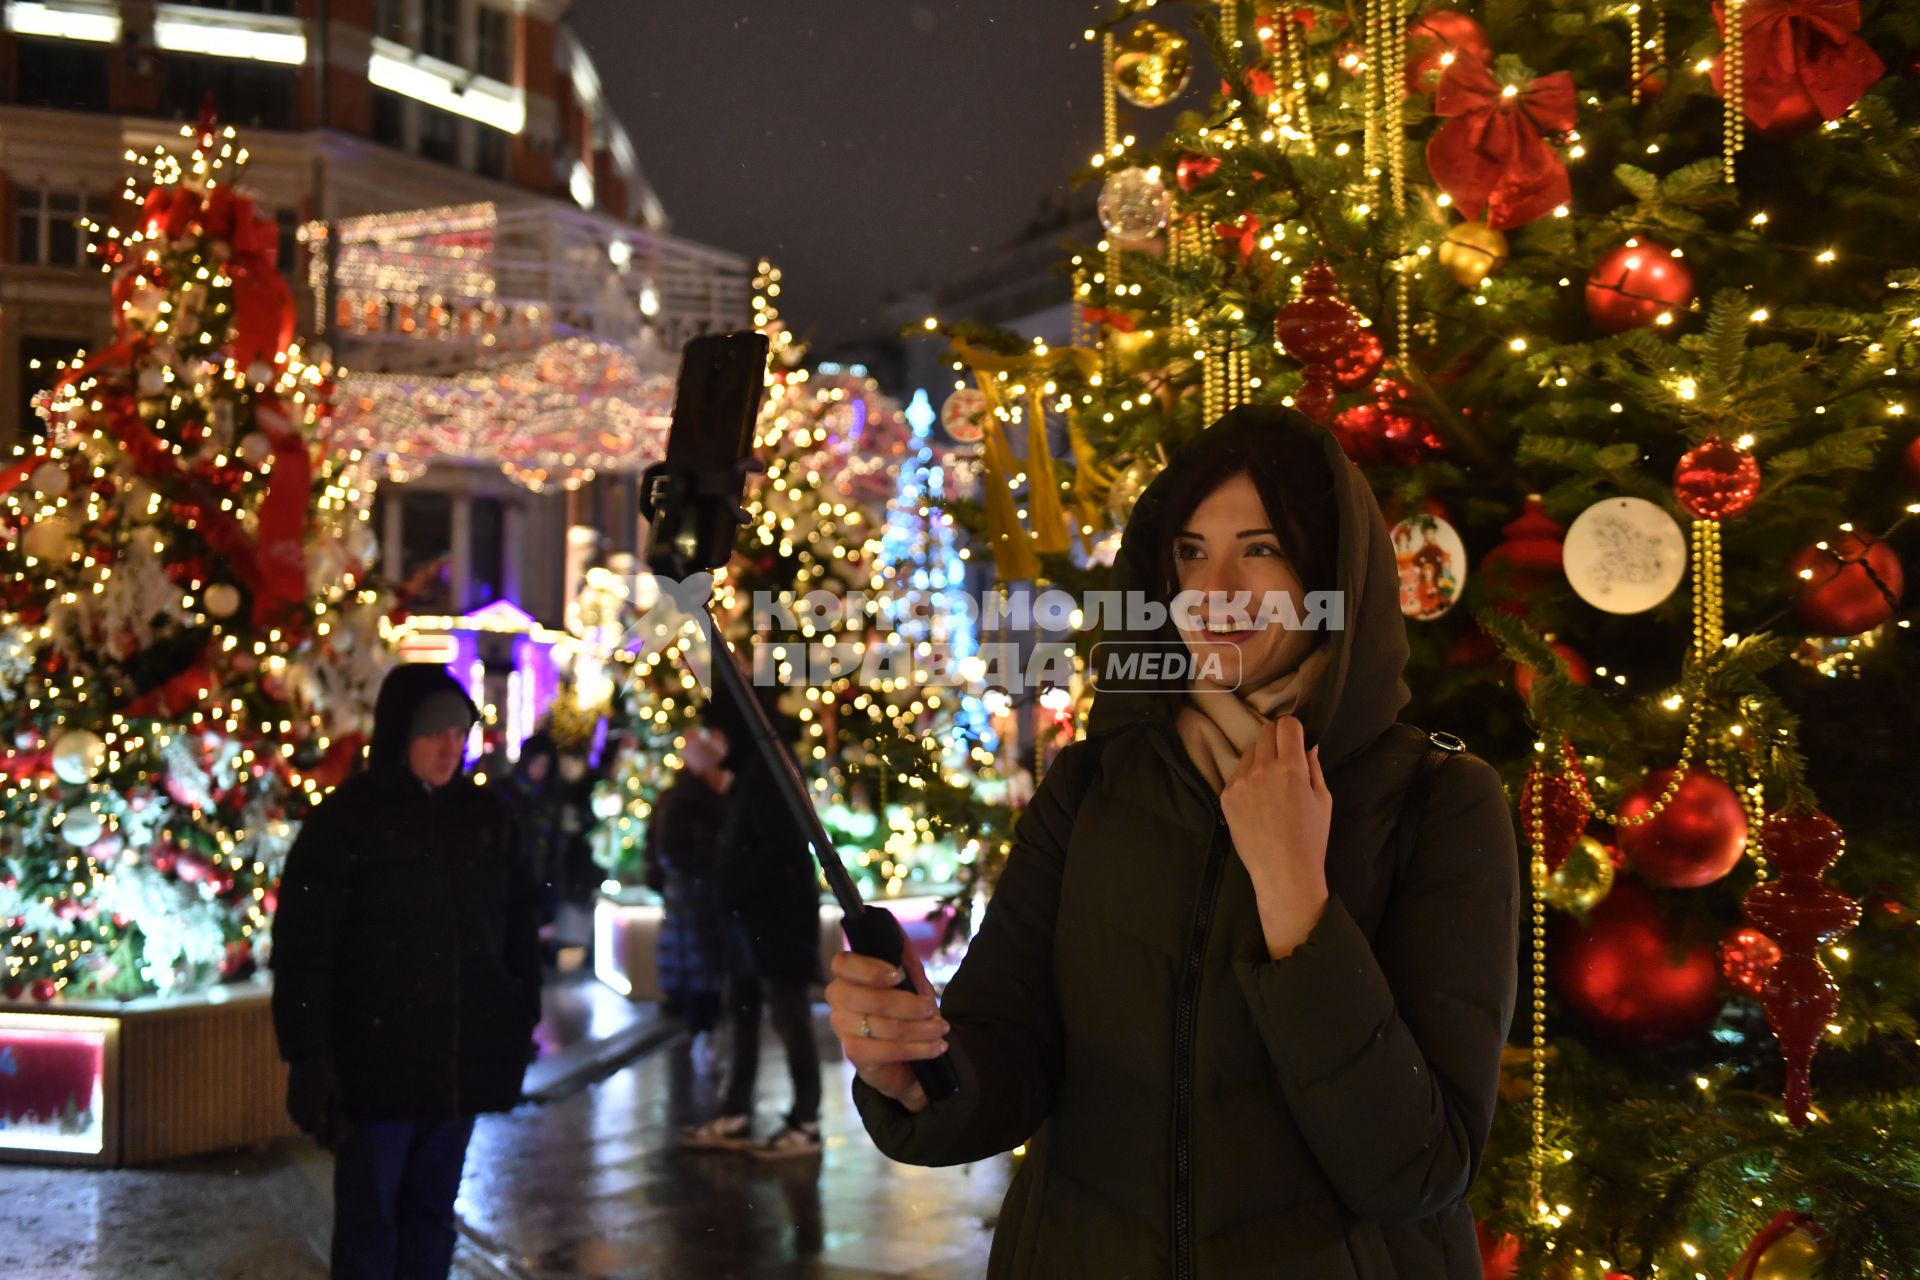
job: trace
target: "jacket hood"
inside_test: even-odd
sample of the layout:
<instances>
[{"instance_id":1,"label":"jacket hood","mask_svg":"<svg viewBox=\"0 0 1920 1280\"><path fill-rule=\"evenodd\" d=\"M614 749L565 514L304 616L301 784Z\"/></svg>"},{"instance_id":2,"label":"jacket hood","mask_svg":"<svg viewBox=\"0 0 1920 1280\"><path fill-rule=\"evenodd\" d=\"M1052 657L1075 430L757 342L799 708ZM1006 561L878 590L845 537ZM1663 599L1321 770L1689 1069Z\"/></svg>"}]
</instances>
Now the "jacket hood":
<instances>
[{"instance_id":1,"label":"jacket hood","mask_svg":"<svg viewBox=\"0 0 1920 1280\"><path fill-rule=\"evenodd\" d=\"M1327 632L1328 659L1316 684L1306 696L1302 719L1307 745L1319 744L1323 766L1331 767L1361 752L1390 727L1411 697L1403 675L1409 652L1404 616L1400 613L1398 567L1384 518L1365 478L1329 430L1292 410L1270 405L1247 405L1229 412L1207 430L1208 439L1222 432L1245 436L1250 451L1275 432L1305 433L1316 443L1333 478L1339 528L1335 577L1344 595L1341 628ZM1140 497L1128 521L1115 562L1115 588L1123 592L1151 588L1159 549L1170 534L1164 528L1164 505L1184 462L1178 455ZM1107 684L1097 689L1087 725L1091 738L1137 723L1159 723L1171 729L1185 694L1147 686ZM1179 641L1171 620L1150 634L1130 638Z\"/></svg>"},{"instance_id":2,"label":"jacket hood","mask_svg":"<svg viewBox=\"0 0 1920 1280\"><path fill-rule=\"evenodd\" d=\"M460 696L478 722L479 714L467 693L442 665L403 663L390 670L382 683L375 705L374 724L369 754L369 771L380 777L397 777L407 773L410 730L415 713L427 698L448 691Z\"/></svg>"}]
</instances>

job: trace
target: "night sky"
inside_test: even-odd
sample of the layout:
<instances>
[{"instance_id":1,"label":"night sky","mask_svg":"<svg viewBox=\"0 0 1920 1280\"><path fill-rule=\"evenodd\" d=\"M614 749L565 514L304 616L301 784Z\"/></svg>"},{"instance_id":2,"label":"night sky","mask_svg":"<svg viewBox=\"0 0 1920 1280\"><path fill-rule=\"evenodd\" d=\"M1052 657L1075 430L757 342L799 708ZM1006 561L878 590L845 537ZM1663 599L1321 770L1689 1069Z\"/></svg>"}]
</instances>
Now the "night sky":
<instances>
[{"instance_id":1,"label":"night sky","mask_svg":"<svg viewBox=\"0 0 1920 1280\"><path fill-rule=\"evenodd\" d=\"M750 255L767 254L786 272L781 310L797 333L824 343L891 330L882 313L888 295L965 276L986 252L1016 237L1049 190L1062 186L1099 144L1099 72L1081 34L1105 6L1079 0L576 0L571 15L678 235Z\"/></svg>"}]
</instances>

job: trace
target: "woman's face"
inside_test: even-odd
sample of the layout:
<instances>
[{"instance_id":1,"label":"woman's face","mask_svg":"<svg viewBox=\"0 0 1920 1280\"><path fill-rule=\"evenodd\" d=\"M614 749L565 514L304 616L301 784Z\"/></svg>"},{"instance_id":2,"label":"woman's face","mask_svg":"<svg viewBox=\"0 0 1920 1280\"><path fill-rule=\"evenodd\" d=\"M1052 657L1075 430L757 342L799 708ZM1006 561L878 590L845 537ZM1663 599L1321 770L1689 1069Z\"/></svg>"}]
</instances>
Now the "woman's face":
<instances>
[{"instance_id":1,"label":"woman's face","mask_svg":"<svg viewBox=\"0 0 1920 1280\"><path fill-rule=\"evenodd\" d=\"M1243 472L1226 480L1203 500L1175 534L1172 548L1176 591L1204 596L1188 617L1176 611L1176 624L1189 650L1204 663L1213 656L1225 659L1222 668L1229 676L1239 674L1241 688L1254 688L1291 669L1314 644L1312 631L1286 629L1277 618L1304 615L1304 584L1287 558L1252 478ZM1290 596L1293 609L1283 609L1276 595ZM1243 592L1245 597L1235 609L1228 602Z\"/></svg>"},{"instance_id":2,"label":"woman's face","mask_svg":"<svg viewBox=\"0 0 1920 1280\"><path fill-rule=\"evenodd\" d=\"M718 767L725 758L727 742L724 736L715 730L703 729L690 733L683 754L687 769L696 775L705 774Z\"/></svg>"}]
</instances>

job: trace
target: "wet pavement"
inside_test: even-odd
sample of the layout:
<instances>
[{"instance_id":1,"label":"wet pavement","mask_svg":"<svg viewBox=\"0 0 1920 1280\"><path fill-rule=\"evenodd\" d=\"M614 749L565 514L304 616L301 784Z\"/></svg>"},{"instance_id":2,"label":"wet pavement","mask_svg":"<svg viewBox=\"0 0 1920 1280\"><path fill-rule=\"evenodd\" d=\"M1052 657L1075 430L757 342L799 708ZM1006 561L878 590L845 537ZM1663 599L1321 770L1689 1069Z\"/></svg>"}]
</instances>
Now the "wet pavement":
<instances>
[{"instance_id":1,"label":"wet pavement","mask_svg":"<svg viewBox=\"0 0 1920 1280\"><path fill-rule=\"evenodd\" d=\"M817 1017L827 1084L823 1123L827 1149L817 1158L764 1163L738 1154L678 1151L673 1138L680 1126L708 1118L721 1077L696 1071L683 1041L571 1098L493 1119L475 1141L460 1202L461 1216L479 1235L512 1250L516 1272L531 1277L669 1277L966 1280L983 1275L995 1216L1012 1167L1008 1158L940 1171L893 1165L869 1144L850 1102L851 1073ZM759 1131L777 1128L789 1098L784 1059L771 1032L765 1035L757 1099Z\"/></svg>"},{"instance_id":2,"label":"wet pavement","mask_svg":"<svg viewBox=\"0 0 1920 1280\"><path fill-rule=\"evenodd\" d=\"M684 1036L552 1101L480 1120L458 1206L467 1232L455 1273L462 1280L557 1280L561 1277L715 1280L971 1280L984 1274L993 1220L1011 1172L1010 1158L939 1171L893 1165L868 1143L848 1097L852 1077L819 1013L815 1020L827 1082L821 1157L763 1163L741 1155L680 1151L673 1140L680 1126L706 1119L718 1093L721 1072L695 1069ZM155 1169L107 1172L0 1166L0 1276L46 1280L321 1280L327 1230L329 1161L306 1143L290 1143L267 1151L181 1162ZM632 1015L584 988L551 1012L550 1055L630 1027ZM770 1029L764 1031L757 1123L763 1133L776 1128L789 1098L784 1059Z\"/></svg>"}]
</instances>

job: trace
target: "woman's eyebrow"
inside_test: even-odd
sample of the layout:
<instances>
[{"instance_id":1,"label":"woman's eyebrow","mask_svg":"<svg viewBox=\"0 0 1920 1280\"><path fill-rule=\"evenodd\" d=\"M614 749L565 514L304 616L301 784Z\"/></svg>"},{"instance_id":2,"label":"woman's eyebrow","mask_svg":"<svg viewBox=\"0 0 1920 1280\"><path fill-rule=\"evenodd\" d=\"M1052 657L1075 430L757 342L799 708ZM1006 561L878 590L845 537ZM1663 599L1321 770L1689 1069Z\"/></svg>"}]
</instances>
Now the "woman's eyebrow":
<instances>
[{"instance_id":1,"label":"woman's eyebrow","mask_svg":"<svg viewBox=\"0 0 1920 1280\"><path fill-rule=\"evenodd\" d=\"M1240 531L1235 537L1241 539L1265 536L1278 536L1272 528L1264 528ZM1198 541L1205 541L1205 535L1189 530L1179 532L1174 535L1176 540L1183 539Z\"/></svg>"}]
</instances>

